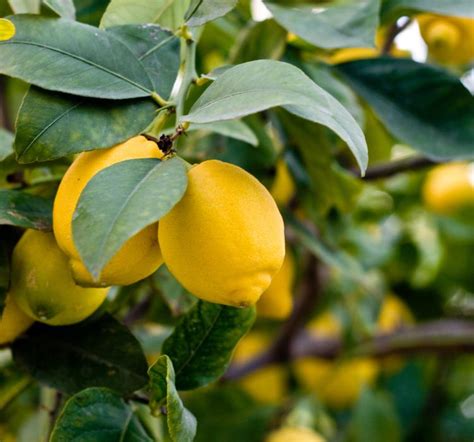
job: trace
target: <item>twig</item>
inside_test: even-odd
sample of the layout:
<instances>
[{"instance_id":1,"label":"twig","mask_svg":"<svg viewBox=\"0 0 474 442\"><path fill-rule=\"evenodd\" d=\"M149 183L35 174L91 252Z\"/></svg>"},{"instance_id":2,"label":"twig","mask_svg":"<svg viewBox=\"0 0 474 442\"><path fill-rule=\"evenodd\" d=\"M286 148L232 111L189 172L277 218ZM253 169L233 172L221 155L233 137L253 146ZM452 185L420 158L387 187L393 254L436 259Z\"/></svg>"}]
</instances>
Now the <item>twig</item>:
<instances>
[{"instance_id":1,"label":"twig","mask_svg":"<svg viewBox=\"0 0 474 442\"><path fill-rule=\"evenodd\" d=\"M412 21L411 19L407 19L403 24L399 25L397 20L390 28L388 32L387 37L381 50L382 54L389 54L391 50L395 40L398 35L410 25Z\"/></svg>"},{"instance_id":2,"label":"twig","mask_svg":"<svg viewBox=\"0 0 474 442\"><path fill-rule=\"evenodd\" d=\"M368 168L364 177L364 180L374 180L389 177L404 172L417 170L425 168L435 164L437 164L437 162L431 159L421 156L412 156L412 157L381 164ZM359 175L355 171L354 174Z\"/></svg>"},{"instance_id":3,"label":"twig","mask_svg":"<svg viewBox=\"0 0 474 442\"><path fill-rule=\"evenodd\" d=\"M124 324L129 327L137 321L143 317L148 310L151 304L152 295L147 295L139 302L133 306L125 316L123 320Z\"/></svg>"},{"instance_id":4,"label":"twig","mask_svg":"<svg viewBox=\"0 0 474 442\"><path fill-rule=\"evenodd\" d=\"M6 85L5 78L0 77L0 126L12 132L13 128L9 118L8 112L7 101L5 96L6 94Z\"/></svg>"}]
</instances>

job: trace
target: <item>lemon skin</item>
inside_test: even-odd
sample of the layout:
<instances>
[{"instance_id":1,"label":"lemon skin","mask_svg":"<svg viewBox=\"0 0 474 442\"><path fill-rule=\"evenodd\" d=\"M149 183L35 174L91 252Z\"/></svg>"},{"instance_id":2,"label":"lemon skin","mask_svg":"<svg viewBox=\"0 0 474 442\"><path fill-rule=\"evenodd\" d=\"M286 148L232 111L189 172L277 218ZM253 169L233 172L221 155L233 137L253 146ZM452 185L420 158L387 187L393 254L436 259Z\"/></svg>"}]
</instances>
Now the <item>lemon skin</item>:
<instances>
[{"instance_id":1,"label":"lemon skin","mask_svg":"<svg viewBox=\"0 0 474 442\"><path fill-rule=\"evenodd\" d=\"M163 262L156 236L157 223L147 227L132 237L125 243L104 268L100 276L99 280L95 280L84 265L73 241L72 220L81 193L93 176L103 169L119 162L132 159L151 158L161 158L162 154L155 143L142 136L138 136L111 148L82 153L74 161L64 176L62 180L55 198L53 213L53 230L59 246L69 258L74 278L81 285L90 286L128 285L143 279L153 273Z\"/></svg>"},{"instance_id":2,"label":"lemon skin","mask_svg":"<svg viewBox=\"0 0 474 442\"><path fill-rule=\"evenodd\" d=\"M276 165L276 171L275 178L272 184L270 191L271 194L279 206L286 206L290 202L296 191L296 187L293 179L286 163L284 160L280 159Z\"/></svg>"},{"instance_id":3,"label":"lemon skin","mask_svg":"<svg viewBox=\"0 0 474 442\"><path fill-rule=\"evenodd\" d=\"M293 304L292 290L294 279L294 260L288 249L281 268L273 278L269 287L262 295L257 303L257 312L259 316L279 320L286 319L290 314L292 310Z\"/></svg>"},{"instance_id":4,"label":"lemon skin","mask_svg":"<svg viewBox=\"0 0 474 442\"><path fill-rule=\"evenodd\" d=\"M164 260L170 271L185 288L197 297L210 302L239 307L254 305L261 295L269 286L273 277L280 268L285 254L284 225L276 204L268 191L257 179L239 167L216 160L209 160L191 168L188 174L188 187L183 198L159 223L159 241Z\"/></svg>"},{"instance_id":5,"label":"lemon skin","mask_svg":"<svg viewBox=\"0 0 474 442\"><path fill-rule=\"evenodd\" d=\"M462 163L452 163L437 166L432 169L427 175L422 191L423 199L426 207L432 211L441 215L454 215L460 211L474 208L474 164Z\"/></svg>"},{"instance_id":6,"label":"lemon skin","mask_svg":"<svg viewBox=\"0 0 474 442\"><path fill-rule=\"evenodd\" d=\"M314 431L308 428L290 427L284 427L271 433L265 440L265 442L325 442L325 439L320 435Z\"/></svg>"},{"instance_id":7,"label":"lemon skin","mask_svg":"<svg viewBox=\"0 0 474 442\"><path fill-rule=\"evenodd\" d=\"M285 370L282 366L276 364L272 364L263 368L256 370L242 378L238 384L251 396L256 400L262 403L271 404L277 404L281 403L287 393L287 378ZM235 349L232 362L237 365L244 364L264 351L271 345L270 337L264 333L258 332L252 332L243 337Z\"/></svg>"},{"instance_id":8,"label":"lemon skin","mask_svg":"<svg viewBox=\"0 0 474 442\"><path fill-rule=\"evenodd\" d=\"M34 320L24 313L18 306L10 294L7 294L4 309L0 321L0 345L4 345L13 341L33 324Z\"/></svg>"},{"instance_id":9,"label":"lemon skin","mask_svg":"<svg viewBox=\"0 0 474 442\"><path fill-rule=\"evenodd\" d=\"M59 248L52 234L31 230L27 230L15 247L12 258L12 271L10 295L23 312L35 320L51 325L66 325L79 322L91 315L103 303L109 289L99 288L86 288L76 285L72 277L67 257Z\"/></svg>"}]
</instances>

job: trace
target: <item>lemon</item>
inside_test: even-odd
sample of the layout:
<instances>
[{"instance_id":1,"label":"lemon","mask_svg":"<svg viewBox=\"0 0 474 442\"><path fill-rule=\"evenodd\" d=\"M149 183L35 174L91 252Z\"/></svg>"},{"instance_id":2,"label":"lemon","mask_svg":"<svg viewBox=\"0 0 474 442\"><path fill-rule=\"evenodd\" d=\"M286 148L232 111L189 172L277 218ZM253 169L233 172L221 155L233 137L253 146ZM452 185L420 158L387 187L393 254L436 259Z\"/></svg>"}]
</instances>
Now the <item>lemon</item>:
<instances>
[{"instance_id":1,"label":"lemon","mask_svg":"<svg viewBox=\"0 0 474 442\"><path fill-rule=\"evenodd\" d=\"M105 298L108 290L100 288L86 288L76 285L72 277L66 256L58 247L52 234L32 230L28 230L21 238L13 251L10 294L16 303L27 315L36 320L51 325L64 325L76 323L88 317L101 305Z\"/></svg>"},{"instance_id":2,"label":"lemon","mask_svg":"<svg viewBox=\"0 0 474 442\"><path fill-rule=\"evenodd\" d=\"M99 281L95 281L84 265L73 241L72 226L72 219L81 193L93 176L103 169L121 161L144 158L161 158L162 154L155 143L142 136L137 136L123 143L110 148L80 154L67 171L62 180L55 198L53 214L53 227L55 236L59 246L69 258L74 278L79 284L88 286L129 285L150 275L162 264L162 258L156 235L156 224L147 227L129 239L103 269Z\"/></svg>"},{"instance_id":3,"label":"lemon","mask_svg":"<svg viewBox=\"0 0 474 442\"><path fill-rule=\"evenodd\" d=\"M269 403L276 404L280 403L287 393L287 380L285 371L283 367L276 364L273 364L254 371L241 379L239 383L246 392L255 399L263 403ZM237 365L244 364L264 351L270 346L271 342L270 337L263 333L259 332L251 332L242 339L237 346L234 352L233 359L233 363Z\"/></svg>"},{"instance_id":4,"label":"lemon","mask_svg":"<svg viewBox=\"0 0 474 442\"><path fill-rule=\"evenodd\" d=\"M0 18L0 41L5 41L11 39L15 35L16 31L16 29L14 23L9 20L4 18Z\"/></svg>"},{"instance_id":5,"label":"lemon","mask_svg":"<svg viewBox=\"0 0 474 442\"><path fill-rule=\"evenodd\" d=\"M429 209L436 213L446 215L452 215L464 209L474 208L474 166L467 163L452 163L437 166L432 169L428 174L424 183L422 191L425 204Z\"/></svg>"},{"instance_id":6,"label":"lemon","mask_svg":"<svg viewBox=\"0 0 474 442\"><path fill-rule=\"evenodd\" d=\"M428 47L430 57L434 60L444 64L461 65L468 64L474 60L474 19L444 16L432 14L421 14L417 18L421 34Z\"/></svg>"},{"instance_id":7,"label":"lemon","mask_svg":"<svg viewBox=\"0 0 474 442\"><path fill-rule=\"evenodd\" d=\"M0 345L6 344L13 341L33 324L34 320L28 316L20 309L12 298L11 295L7 294L4 309L0 321Z\"/></svg>"},{"instance_id":8,"label":"lemon","mask_svg":"<svg viewBox=\"0 0 474 442\"><path fill-rule=\"evenodd\" d=\"M261 295L269 286L273 277L280 268L285 254L284 225L276 204L268 191L256 178L237 166L215 160L209 160L191 168L188 174L188 187L183 198L159 223L159 241L165 263L171 272L186 289L196 296L209 302L242 307L255 304Z\"/></svg>"},{"instance_id":9,"label":"lemon","mask_svg":"<svg viewBox=\"0 0 474 442\"><path fill-rule=\"evenodd\" d=\"M379 369L377 362L370 358L358 357L337 362L333 362L319 358L301 358L294 363L295 375L303 387L315 393L322 402L335 409L341 409L349 407L358 399L364 386L373 384L377 376ZM338 338L342 332L342 327L336 316L329 312L325 312L318 317L308 325L308 331L319 338Z\"/></svg>"},{"instance_id":10,"label":"lemon","mask_svg":"<svg viewBox=\"0 0 474 442\"><path fill-rule=\"evenodd\" d=\"M265 442L325 442L325 439L320 435L314 431L308 428L298 427L284 427L271 433L265 440Z\"/></svg>"},{"instance_id":11,"label":"lemon","mask_svg":"<svg viewBox=\"0 0 474 442\"><path fill-rule=\"evenodd\" d=\"M294 195L296 190L294 182L287 165L284 160L280 159L276 165L276 175L271 187L270 192L273 197L279 206L286 206L290 201Z\"/></svg>"},{"instance_id":12,"label":"lemon","mask_svg":"<svg viewBox=\"0 0 474 442\"><path fill-rule=\"evenodd\" d=\"M286 319L290 314L293 306L292 289L294 278L294 260L288 249L282 266L282 267L274 277L269 287L262 295L257 303L257 311L259 316L275 319Z\"/></svg>"}]
</instances>

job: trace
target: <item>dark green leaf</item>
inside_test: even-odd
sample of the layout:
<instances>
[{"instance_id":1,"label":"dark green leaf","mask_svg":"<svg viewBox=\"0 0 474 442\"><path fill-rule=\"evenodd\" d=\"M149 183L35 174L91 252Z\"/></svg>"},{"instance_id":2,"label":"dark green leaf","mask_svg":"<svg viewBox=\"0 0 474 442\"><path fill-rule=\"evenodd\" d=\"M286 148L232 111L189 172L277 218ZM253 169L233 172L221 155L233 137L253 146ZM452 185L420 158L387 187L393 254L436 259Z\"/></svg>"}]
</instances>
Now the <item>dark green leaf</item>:
<instances>
[{"instance_id":1,"label":"dark green leaf","mask_svg":"<svg viewBox=\"0 0 474 442\"><path fill-rule=\"evenodd\" d=\"M42 0L43 5L47 6L51 10L56 14L61 17L73 20L75 19L75 9L74 4L72 0Z\"/></svg>"},{"instance_id":2,"label":"dark green leaf","mask_svg":"<svg viewBox=\"0 0 474 442\"><path fill-rule=\"evenodd\" d=\"M168 429L172 442L192 442L195 436L197 424L195 417L185 408L182 401L179 396L175 386L175 374L172 363L168 356L162 355L157 361L149 370L151 396L150 405L153 413L158 415L162 406L166 406L166 416Z\"/></svg>"},{"instance_id":3,"label":"dark green leaf","mask_svg":"<svg viewBox=\"0 0 474 442\"><path fill-rule=\"evenodd\" d=\"M52 220L52 200L15 190L0 190L0 224L4 224L47 231L51 230Z\"/></svg>"},{"instance_id":4,"label":"dark green leaf","mask_svg":"<svg viewBox=\"0 0 474 442\"><path fill-rule=\"evenodd\" d=\"M50 442L88 442L92 441L103 442L152 442L153 438L150 438L131 407L118 395L114 392L105 388L87 388L69 399L57 421L51 435Z\"/></svg>"},{"instance_id":5,"label":"dark green leaf","mask_svg":"<svg viewBox=\"0 0 474 442\"><path fill-rule=\"evenodd\" d=\"M157 25L146 24L148 25L129 25L113 27L107 30L129 47L132 52L139 60L144 67L152 81L155 91L159 93L164 99L168 98L170 94L178 73L180 62L180 49L179 38L169 31L163 29Z\"/></svg>"},{"instance_id":6,"label":"dark green leaf","mask_svg":"<svg viewBox=\"0 0 474 442\"><path fill-rule=\"evenodd\" d=\"M89 24L94 26L98 26L108 4L109 4L109 0L74 0L75 7L76 11L76 17L77 21Z\"/></svg>"},{"instance_id":7,"label":"dark green leaf","mask_svg":"<svg viewBox=\"0 0 474 442\"><path fill-rule=\"evenodd\" d=\"M16 35L9 40L0 42L0 56L2 60L0 67L0 73L15 77L44 88L72 94L96 98L124 99L149 96L152 92L153 87L147 71L130 49L110 33L93 27L68 20L24 15L10 17L16 28Z\"/></svg>"},{"instance_id":8,"label":"dark green leaf","mask_svg":"<svg viewBox=\"0 0 474 442\"><path fill-rule=\"evenodd\" d=\"M192 0L188 10L185 15L186 24L191 27L203 25L208 22L216 19L225 15L233 9L234 9L237 3L237 0Z\"/></svg>"},{"instance_id":9,"label":"dark green leaf","mask_svg":"<svg viewBox=\"0 0 474 442\"><path fill-rule=\"evenodd\" d=\"M353 419L350 425L350 433L349 442L375 441L400 442L401 438L400 426L393 405L388 396L365 389L355 407Z\"/></svg>"},{"instance_id":10,"label":"dark green leaf","mask_svg":"<svg viewBox=\"0 0 474 442\"><path fill-rule=\"evenodd\" d=\"M301 5L289 7L282 6L269 2L265 2L277 22L293 33L318 47L329 49L351 47L374 47L374 39L379 20L380 0L349 0L336 2L332 4L306 5Z\"/></svg>"},{"instance_id":11,"label":"dark green leaf","mask_svg":"<svg viewBox=\"0 0 474 442\"><path fill-rule=\"evenodd\" d=\"M287 63L269 60L258 60L239 65L227 70L215 80L194 104L188 115L183 116L182 120L197 123L206 123L237 118L277 106L282 106L288 111L305 119L327 126L335 132L348 144L363 172L366 168L367 162L367 148L362 131L350 113L333 97L318 86L299 69Z\"/></svg>"},{"instance_id":12,"label":"dark green leaf","mask_svg":"<svg viewBox=\"0 0 474 442\"><path fill-rule=\"evenodd\" d=\"M433 158L444 159L455 159L474 158L474 99L470 93L457 78L442 69L407 59L384 57L370 60L364 60L338 65L339 70L353 87L374 109L378 116L392 134L403 142Z\"/></svg>"},{"instance_id":13,"label":"dark green leaf","mask_svg":"<svg viewBox=\"0 0 474 442\"><path fill-rule=\"evenodd\" d=\"M15 362L26 369L34 378L47 385L68 393L74 393L88 387L98 386L110 388L124 394L132 393L145 385L147 381L147 363L139 343L126 327L109 315L105 315L98 320L67 327L53 327L37 324L30 329L24 337L14 342L12 350Z\"/></svg>"},{"instance_id":14,"label":"dark green leaf","mask_svg":"<svg viewBox=\"0 0 474 442\"><path fill-rule=\"evenodd\" d=\"M6 365L0 369L0 410L2 410L30 384L31 380L26 374L18 370L13 364Z\"/></svg>"},{"instance_id":15,"label":"dark green leaf","mask_svg":"<svg viewBox=\"0 0 474 442\"><path fill-rule=\"evenodd\" d=\"M54 159L78 152L110 147L143 131L152 121L155 116L156 105L151 100L143 99L123 100L119 102L82 98L63 94L47 92L35 87L31 87L22 104L17 120L17 128L15 142L15 149L19 162L27 163Z\"/></svg>"},{"instance_id":16,"label":"dark green leaf","mask_svg":"<svg viewBox=\"0 0 474 442\"><path fill-rule=\"evenodd\" d=\"M0 162L7 158L9 156L13 153L13 134L6 130L2 128L0 128Z\"/></svg>"},{"instance_id":17,"label":"dark green leaf","mask_svg":"<svg viewBox=\"0 0 474 442\"><path fill-rule=\"evenodd\" d=\"M242 336L249 330L255 319L255 310L251 308L241 309L199 301L197 305L182 319L171 336L163 343L163 353L169 356L176 371L176 384L178 389L187 390L203 386L219 378L225 371L229 363L233 349Z\"/></svg>"},{"instance_id":18,"label":"dark green leaf","mask_svg":"<svg viewBox=\"0 0 474 442\"><path fill-rule=\"evenodd\" d=\"M186 396L185 404L197 418L198 424L196 442L261 442L271 424L271 419L275 417L276 407L257 403L245 393L232 386L219 386L219 388L209 388L197 390Z\"/></svg>"},{"instance_id":19,"label":"dark green leaf","mask_svg":"<svg viewBox=\"0 0 474 442\"><path fill-rule=\"evenodd\" d=\"M392 20L397 18L404 14L416 11L426 11L446 15L470 17L474 17L474 8L471 0L397 0L384 0L382 4L381 16L385 19Z\"/></svg>"},{"instance_id":20,"label":"dark green leaf","mask_svg":"<svg viewBox=\"0 0 474 442\"><path fill-rule=\"evenodd\" d=\"M154 159L139 159L123 161L102 170L91 179L81 194L73 219L73 235L76 246L91 274L97 278L104 267L126 241L147 226L157 221L168 212L182 198L187 186L187 176L184 162L176 157L165 161Z\"/></svg>"}]
</instances>

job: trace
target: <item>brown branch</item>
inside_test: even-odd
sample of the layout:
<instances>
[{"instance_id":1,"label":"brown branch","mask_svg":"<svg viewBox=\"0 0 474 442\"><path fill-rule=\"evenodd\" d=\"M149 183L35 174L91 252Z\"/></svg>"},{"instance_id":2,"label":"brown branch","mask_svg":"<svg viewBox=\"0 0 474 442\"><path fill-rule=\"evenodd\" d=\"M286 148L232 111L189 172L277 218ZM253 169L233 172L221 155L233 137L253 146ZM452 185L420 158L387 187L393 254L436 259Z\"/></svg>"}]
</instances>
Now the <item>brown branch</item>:
<instances>
[{"instance_id":1,"label":"brown branch","mask_svg":"<svg viewBox=\"0 0 474 442\"><path fill-rule=\"evenodd\" d=\"M474 322L465 320L454 320L443 319L426 323L413 327L399 330L389 334L379 335L368 341L361 343L348 353L354 356L369 356L379 358L391 355L400 355L430 353L440 354L459 353L474 353ZM304 331L295 338L289 352L288 360L293 360L304 357L316 357L331 360L340 357L344 352L343 342L339 339L323 339L311 337ZM231 368L226 375L226 379L238 379L271 363L287 362L273 357L267 352L243 365Z\"/></svg>"},{"instance_id":2,"label":"brown branch","mask_svg":"<svg viewBox=\"0 0 474 442\"><path fill-rule=\"evenodd\" d=\"M365 180L374 180L389 177L404 172L418 170L437 164L437 162L431 159L421 156L413 156L411 157L380 164L368 168L364 177L362 178ZM359 173L353 172L357 175Z\"/></svg>"},{"instance_id":3,"label":"brown branch","mask_svg":"<svg viewBox=\"0 0 474 442\"><path fill-rule=\"evenodd\" d=\"M411 19L407 19L401 26L396 22L391 26L388 32L385 42L381 49L382 54L389 54L393 46L395 40L398 35L410 25L412 21Z\"/></svg>"}]
</instances>

